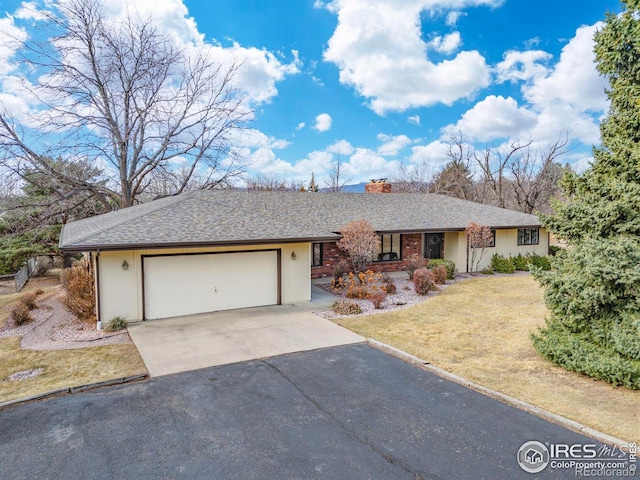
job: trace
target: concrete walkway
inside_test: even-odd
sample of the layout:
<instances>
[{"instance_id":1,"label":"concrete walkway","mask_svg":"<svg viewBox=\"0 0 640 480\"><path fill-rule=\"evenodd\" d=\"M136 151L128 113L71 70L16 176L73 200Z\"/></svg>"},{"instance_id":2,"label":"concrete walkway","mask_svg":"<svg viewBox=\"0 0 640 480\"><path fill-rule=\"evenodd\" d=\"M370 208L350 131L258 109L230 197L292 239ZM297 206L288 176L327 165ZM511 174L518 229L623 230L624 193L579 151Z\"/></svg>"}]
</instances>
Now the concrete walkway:
<instances>
[{"instance_id":1,"label":"concrete walkway","mask_svg":"<svg viewBox=\"0 0 640 480\"><path fill-rule=\"evenodd\" d=\"M251 308L132 323L128 327L129 333L144 361L152 377L284 354L363 342L364 338L310 312L328 310L336 298L314 286L311 301L302 304Z\"/></svg>"}]
</instances>

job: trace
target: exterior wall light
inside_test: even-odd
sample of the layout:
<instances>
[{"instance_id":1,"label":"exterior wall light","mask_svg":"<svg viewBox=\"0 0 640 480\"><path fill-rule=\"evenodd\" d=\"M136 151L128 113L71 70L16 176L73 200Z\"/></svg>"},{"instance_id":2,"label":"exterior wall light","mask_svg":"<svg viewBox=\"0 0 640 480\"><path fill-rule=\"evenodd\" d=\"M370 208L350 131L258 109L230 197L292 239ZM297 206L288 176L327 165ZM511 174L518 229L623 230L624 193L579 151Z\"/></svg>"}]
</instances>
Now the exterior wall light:
<instances>
[{"instance_id":1,"label":"exterior wall light","mask_svg":"<svg viewBox=\"0 0 640 480\"><path fill-rule=\"evenodd\" d=\"M292 260L296 260L297 257L295 252L296 251L292 252L291 257Z\"/></svg>"},{"instance_id":2,"label":"exterior wall light","mask_svg":"<svg viewBox=\"0 0 640 480\"><path fill-rule=\"evenodd\" d=\"M125 259L122 264L122 267L124 271L128 270L129 266L128 262Z\"/></svg>"}]
</instances>

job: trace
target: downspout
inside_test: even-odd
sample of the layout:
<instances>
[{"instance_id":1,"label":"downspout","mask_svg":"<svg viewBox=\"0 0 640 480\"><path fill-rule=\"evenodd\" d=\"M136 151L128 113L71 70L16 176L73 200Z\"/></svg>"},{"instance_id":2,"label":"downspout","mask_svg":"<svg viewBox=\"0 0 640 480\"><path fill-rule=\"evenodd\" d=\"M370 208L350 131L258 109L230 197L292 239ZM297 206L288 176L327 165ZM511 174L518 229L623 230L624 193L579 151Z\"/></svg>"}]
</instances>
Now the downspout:
<instances>
[{"instance_id":1,"label":"downspout","mask_svg":"<svg viewBox=\"0 0 640 480\"><path fill-rule=\"evenodd\" d=\"M100 280L99 263L100 251L101 250L97 249L95 257L95 273L96 279L95 284L96 292L95 297L96 295L96 307L97 329L98 331L102 330L101 316L100 311L101 311L100 304Z\"/></svg>"},{"instance_id":2,"label":"downspout","mask_svg":"<svg viewBox=\"0 0 640 480\"><path fill-rule=\"evenodd\" d=\"M466 235L465 234L466 240L466 273L469 273L469 254L470 246L469 237Z\"/></svg>"}]
</instances>

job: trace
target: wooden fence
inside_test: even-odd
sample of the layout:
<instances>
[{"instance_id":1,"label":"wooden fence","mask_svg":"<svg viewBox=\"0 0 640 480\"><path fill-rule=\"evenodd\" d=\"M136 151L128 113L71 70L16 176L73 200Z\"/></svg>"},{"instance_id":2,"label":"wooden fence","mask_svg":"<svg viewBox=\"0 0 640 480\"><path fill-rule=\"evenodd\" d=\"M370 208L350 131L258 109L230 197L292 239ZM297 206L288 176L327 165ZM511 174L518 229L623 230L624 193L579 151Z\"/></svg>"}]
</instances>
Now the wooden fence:
<instances>
[{"instance_id":1,"label":"wooden fence","mask_svg":"<svg viewBox=\"0 0 640 480\"><path fill-rule=\"evenodd\" d=\"M34 270L36 265L36 260L37 259L33 258L28 260L26 264L14 276L16 292L20 291L26 283Z\"/></svg>"}]
</instances>

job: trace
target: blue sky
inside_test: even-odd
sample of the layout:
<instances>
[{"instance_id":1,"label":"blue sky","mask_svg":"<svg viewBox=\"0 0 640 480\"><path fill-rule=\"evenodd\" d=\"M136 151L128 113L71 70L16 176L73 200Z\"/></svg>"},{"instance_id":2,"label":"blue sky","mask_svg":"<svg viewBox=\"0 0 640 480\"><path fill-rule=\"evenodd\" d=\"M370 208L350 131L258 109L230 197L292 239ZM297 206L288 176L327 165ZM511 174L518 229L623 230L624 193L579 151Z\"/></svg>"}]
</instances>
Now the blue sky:
<instances>
[{"instance_id":1,"label":"blue sky","mask_svg":"<svg viewBox=\"0 0 640 480\"><path fill-rule=\"evenodd\" d=\"M500 149L517 139L533 141L542 148L567 128L574 149L562 159L580 170L588 166L591 145L598 142L597 122L606 112L605 81L594 72L592 34L606 11L620 12L618 0L579 1L463 0L336 0L331 2L316 0L136 0L135 7L157 19L159 25L187 41L214 46L223 56L230 52L247 67L240 79L256 114L246 134L236 142L251 175L260 173L288 180L308 181L312 170L322 183L337 156L343 161L346 175L354 183L372 178L392 177L401 162L410 167L425 164L433 173L447 161L446 144L451 134L461 131L471 146ZM0 29L19 28L28 33L31 27L21 1L2 0ZM11 62L11 55L0 48L0 67ZM124 0L104 1L114 11L122 7ZM3 86L0 95L10 96L7 79L0 76Z\"/></svg>"}]
</instances>

